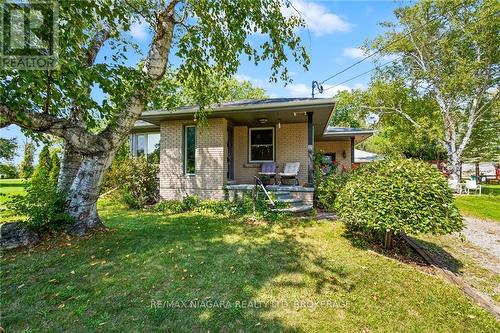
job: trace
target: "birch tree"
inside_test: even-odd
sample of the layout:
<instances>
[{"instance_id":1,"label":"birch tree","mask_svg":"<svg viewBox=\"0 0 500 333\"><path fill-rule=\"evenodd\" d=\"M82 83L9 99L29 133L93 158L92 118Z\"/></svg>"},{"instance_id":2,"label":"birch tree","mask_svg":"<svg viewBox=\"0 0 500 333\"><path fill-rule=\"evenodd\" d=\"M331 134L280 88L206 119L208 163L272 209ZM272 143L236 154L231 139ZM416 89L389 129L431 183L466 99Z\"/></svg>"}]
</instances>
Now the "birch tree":
<instances>
[{"instance_id":1,"label":"birch tree","mask_svg":"<svg viewBox=\"0 0 500 333\"><path fill-rule=\"evenodd\" d=\"M413 6L399 8L394 12L398 23L384 23L387 32L376 38L370 46L370 51L381 50L382 58L393 57L397 59L393 64L380 69L372 83L372 87L383 82L393 86L394 90L390 95L371 90L367 93L373 93L365 109L379 113L383 116L396 115L402 118L416 130L423 131L433 131L438 128L437 138L446 151L448 159L447 168L451 178L458 181L460 174L460 163L478 122L487 114L499 112L498 97L500 45L500 3L492 0L479 1L475 0L464 1L422 1ZM392 98L396 95L404 92L413 101L431 99L434 104L432 110L424 114L413 108L415 104L405 104L406 98ZM498 122L495 131L499 132Z\"/></svg>"},{"instance_id":2,"label":"birch tree","mask_svg":"<svg viewBox=\"0 0 500 333\"><path fill-rule=\"evenodd\" d=\"M208 80L213 72L227 78L234 75L243 55L256 63L263 61L270 63L271 75L270 80L290 80L285 64L290 58L306 67L309 60L294 29L304 24L298 17L282 15L283 8L290 6L289 1L271 0L208 1L186 0L100 0L96 1L60 1L59 69L50 71L0 71L0 127L15 124L32 133L45 133L62 138L64 143L58 189L67 193L68 211L74 222L69 231L80 236L94 228L103 227L96 204L104 172L109 166L116 152L145 108L151 93L163 77L175 51L177 80L189 82L201 109L217 100L217 95L209 89ZM126 66L127 50L138 47L124 34L133 22L147 23L151 28L152 38L149 47L138 67ZM97 87L103 91L105 97L102 102L96 101L91 94ZM256 33L263 34L262 43L249 43L249 36ZM113 52L105 58L98 58L104 47Z\"/></svg>"}]
</instances>

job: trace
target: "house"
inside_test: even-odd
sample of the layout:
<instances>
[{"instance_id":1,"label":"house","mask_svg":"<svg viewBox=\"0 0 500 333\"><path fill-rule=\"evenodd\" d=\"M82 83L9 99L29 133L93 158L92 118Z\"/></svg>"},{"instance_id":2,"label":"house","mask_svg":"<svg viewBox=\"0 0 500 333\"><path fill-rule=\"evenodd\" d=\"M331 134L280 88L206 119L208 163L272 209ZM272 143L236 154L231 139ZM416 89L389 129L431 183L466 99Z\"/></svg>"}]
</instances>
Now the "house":
<instances>
[{"instance_id":1,"label":"house","mask_svg":"<svg viewBox=\"0 0 500 333\"><path fill-rule=\"evenodd\" d=\"M354 154L354 163L356 164L360 164L373 162L378 160L381 159L377 154L361 150L355 149Z\"/></svg>"},{"instance_id":2,"label":"house","mask_svg":"<svg viewBox=\"0 0 500 333\"><path fill-rule=\"evenodd\" d=\"M269 190L290 193L291 197L300 198L304 203L311 204L314 196L313 157L314 151L321 151L347 168L351 168L354 158L354 145L373 134L373 130L354 128L334 128L328 126L337 102L333 99L289 98L272 98L260 100L245 100L220 104L212 107L204 125L195 119L197 107L183 107L172 110L155 110L143 112L131 135L131 147L135 155L150 154L160 147L160 195L162 199L180 199L187 195L197 195L203 198L221 199L252 188L262 163L267 162L276 162L280 171L286 162L301 162L298 176L299 186L268 186Z\"/></svg>"}]
</instances>

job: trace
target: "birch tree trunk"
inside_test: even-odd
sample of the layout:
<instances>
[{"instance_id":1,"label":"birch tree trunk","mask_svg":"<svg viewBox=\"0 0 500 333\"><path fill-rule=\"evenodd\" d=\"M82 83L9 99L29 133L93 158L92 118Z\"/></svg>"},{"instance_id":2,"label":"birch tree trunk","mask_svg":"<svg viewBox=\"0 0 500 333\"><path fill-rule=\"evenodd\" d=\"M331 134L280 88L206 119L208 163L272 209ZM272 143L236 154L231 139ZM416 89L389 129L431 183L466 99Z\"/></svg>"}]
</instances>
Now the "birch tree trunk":
<instances>
[{"instance_id":1,"label":"birch tree trunk","mask_svg":"<svg viewBox=\"0 0 500 333\"><path fill-rule=\"evenodd\" d=\"M63 152L61 162L61 166L59 175L58 180L58 186L57 188L58 192L69 193L69 191L82 162L83 156L76 151L68 142L65 142L63 146Z\"/></svg>"},{"instance_id":2,"label":"birch tree trunk","mask_svg":"<svg viewBox=\"0 0 500 333\"><path fill-rule=\"evenodd\" d=\"M460 181L460 179L461 157L456 153L458 152L448 152L447 170L449 174L450 179L454 181Z\"/></svg>"},{"instance_id":3,"label":"birch tree trunk","mask_svg":"<svg viewBox=\"0 0 500 333\"><path fill-rule=\"evenodd\" d=\"M68 211L70 215L74 220L73 225L69 228L69 232L75 235L82 236L92 229L105 227L97 213L97 203L104 174L111 163L115 154L115 150L106 154L83 157L80 165L70 188L68 198Z\"/></svg>"},{"instance_id":4,"label":"birch tree trunk","mask_svg":"<svg viewBox=\"0 0 500 333\"><path fill-rule=\"evenodd\" d=\"M97 203L104 174L111 164L117 150L123 141L127 137L135 122L144 110L145 102L143 98L145 91L138 90L131 98L128 104L118 115L116 124L110 125L97 136L108 144L108 148L97 153L82 154L80 165L69 190L68 199L68 213L74 220L74 224L67 230L72 234L82 236L92 229L104 227L97 210ZM174 8L176 1L172 1L166 10L158 15L153 39L146 59L143 66L143 73L153 80L155 84L160 81L165 72L172 41L175 22L173 18ZM77 156L71 154L71 149L68 149L69 165L76 166ZM69 179L74 168L70 167L65 177Z\"/></svg>"}]
</instances>

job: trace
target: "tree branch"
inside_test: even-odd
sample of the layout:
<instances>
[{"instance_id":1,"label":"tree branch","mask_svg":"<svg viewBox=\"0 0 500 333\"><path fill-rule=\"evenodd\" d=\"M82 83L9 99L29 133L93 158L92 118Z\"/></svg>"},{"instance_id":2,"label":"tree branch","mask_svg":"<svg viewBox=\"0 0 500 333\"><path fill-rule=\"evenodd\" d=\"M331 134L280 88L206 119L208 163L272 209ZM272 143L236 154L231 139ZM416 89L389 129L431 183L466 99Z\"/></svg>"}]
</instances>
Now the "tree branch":
<instances>
[{"instance_id":1,"label":"tree branch","mask_svg":"<svg viewBox=\"0 0 500 333\"><path fill-rule=\"evenodd\" d=\"M85 64L89 67L93 65L97 56L97 55L104 44L110 37L111 33L110 28L106 27L97 32L93 37L89 44L89 45L85 52Z\"/></svg>"},{"instance_id":2,"label":"tree branch","mask_svg":"<svg viewBox=\"0 0 500 333\"><path fill-rule=\"evenodd\" d=\"M46 113L42 113L25 110L13 110L6 105L0 104L0 127L4 127L13 124L20 126L25 129L28 129L37 132L41 132L53 135L65 139L74 149L84 153L100 153L109 151L110 145L106 140L88 132L83 128L74 123L69 120L56 117Z\"/></svg>"},{"instance_id":3,"label":"tree branch","mask_svg":"<svg viewBox=\"0 0 500 333\"><path fill-rule=\"evenodd\" d=\"M164 75L165 73L172 42L175 23L174 14L176 5L179 0L172 0L167 7L156 16L156 23L154 27L155 34L149 49L147 58L145 60L142 69L143 74L152 81L152 85L148 89L154 88ZM135 122L144 110L145 104L144 96L147 94L143 89L138 89L131 98L125 109L118 114L116 124L110 123L100 135L113 145L118 145L125 136L129 133Z\"/></svg>"},{"instance_id":4,"label":"tree branch","mask_svg":"<svg viewBox=\"0 0 500 333\"><path fill-rule=\"evenodd\" d=\"M403 112L401 107L392 107L380 106L374 107L366 105L362 105L361 107L366 109L382 111L384 113L396 113L400 115L410 122L411 124L417 128L426 132L430 132L425 128L416 121L409 115L405 112L404 111ZM443 140L439 138L437 140L443 144L446 144L444 140Z\"/></svg>"},{"instance_id":5,"label":"tree branch","mask_svg":"<svg viewBox=\"0 0 500 333\"><path fill-rule=\"evenodd\" d=\"M390 112L398 113L399 114L409 121L411 124L420 129L422 126L416 122L413 118L406 113L401 110L401 108L390 107L380 106L375 107L364 105L361 107L363 108L371 110L376 110L385 111L385 113Z\"/></svg>"}]
</instances>

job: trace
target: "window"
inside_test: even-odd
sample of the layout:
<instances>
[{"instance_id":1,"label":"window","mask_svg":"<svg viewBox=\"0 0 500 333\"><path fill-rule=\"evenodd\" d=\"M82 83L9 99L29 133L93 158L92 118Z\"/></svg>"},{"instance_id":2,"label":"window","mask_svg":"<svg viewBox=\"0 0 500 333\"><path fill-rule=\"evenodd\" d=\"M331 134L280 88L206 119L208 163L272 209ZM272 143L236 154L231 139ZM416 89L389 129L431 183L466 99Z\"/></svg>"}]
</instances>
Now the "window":
<instances>
[{"instance_id":1,"label":"window","mask_svg":"<svg viewBox=\"0 0 500 333\"><path fill-rule=\"evenodd\" d=\"M160 138L160 134L157 133L147 134L147 154L148 160L157 161L158 161L159 164Z\"/></svg>"},{"instance_id":2,"label":"window","mask_svg":"<svg viewBox=\"0 0 500 333\"><path fill-rule=\"evenodd\" d=\"M196 169L195 165L196 145L196 126L185 126L184 129L184 170L185 174L195 174L195 169Z\"/></svg>"},{"instance_id":3,"label":"window","mask_svg":"<svg viewBox=\"0 0 500 333\"><path fill-rule=\"evenodd\" d=\"M269 127L267 128L251 128L249 131L249 163L274 162L274 127Z\"/></svg>"},{"instance_id":4,"label":"window","mask_svg":"<svg viewBox=\"0 0 500 333\"><path fill-rule=\"evenodd\" d=\"M141 134L136 136L136 156L139 157L144 155L145 153L145 135Z\"/></svg>"},{"instance_id":5,"label":"window","mask_svg":"<svg viewBox=\"0 0 500 333\"><path fill-rule=\"evenodd\" d=\"M147 156L148 160L159 161L160 137L160 133L141 133L137 134L132 134L131 138L131 149L133 156L139 157L142 156Z\"/></svg>"}]
</instances>

